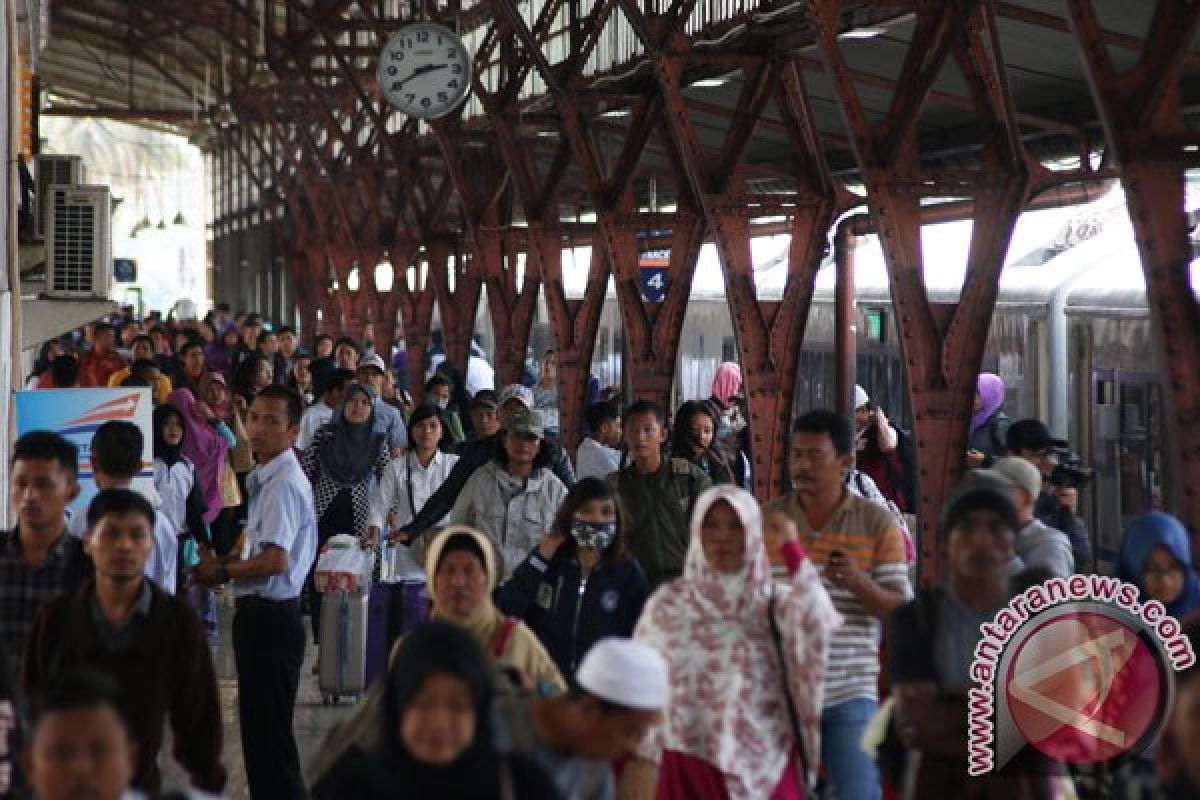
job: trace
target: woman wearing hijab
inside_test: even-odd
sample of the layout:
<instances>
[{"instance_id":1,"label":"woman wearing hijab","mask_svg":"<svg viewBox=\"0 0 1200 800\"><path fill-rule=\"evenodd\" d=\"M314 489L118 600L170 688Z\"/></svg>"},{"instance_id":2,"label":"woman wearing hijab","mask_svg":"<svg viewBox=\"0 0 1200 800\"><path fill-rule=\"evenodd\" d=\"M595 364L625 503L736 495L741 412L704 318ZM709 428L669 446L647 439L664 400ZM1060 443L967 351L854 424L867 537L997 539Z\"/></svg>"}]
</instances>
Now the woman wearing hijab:
<instances>
[{"instance_id":1,"label":"woman wearing hijab","mask_svg":"<svg viewBox=\"0 0 1200 800\"><path fill-rule=\"evenodd\" d=\"M492 743L492 673L478 642L458 625L433 622L418 627L399 645L393 666L388 674L381 707L369 724L378 729L370 744L350 746L312 787L313 800L370 800L400 797L413 800L551 800L560 796L552 783L536 765L518 756L500 757Z\"/></svg>"},{"instance_id":2,"label":"woman wearing hijab","mask_svg":"<svg viewBox=\"0 0 1200 800\"><path fill-rule=\"evenodd\" d=\"M196 467L182 450L186 434L186 425L183 414L175 405L162 404L153 411L153 450L154 454L153 471L155 489L162 500L161 511L169 516L173 528L180 533L188 533L199 543L212 547L204 517L208 509L206 497L197 477Z\"/></svg>"},{"instance_id":3,"label":"woman wearing hijab","mask_svg":"<svg viewBox=\"0 0 1200 800\"><path fill-rule=\"evenodd\" d=\"M732 486L716 486L699 495L691 523L691 537L683 576L662 587L647 603L634 636L656 647L668 661L671 687L667 708L638 748L638 770L645 770L647 761L657 766L657 799L664 800L780 800L804 797L820 757L820 721L828 648L832 631L841 621L812 564L805 557L792 525L781 549L791 577L789 584L777 584L771 579L759 506L750 493Z\"/></svg>"},{"instance_id":4,"label":"woman wearing hijab","mask_svg":"<svg viewBox=\"0 0 1200 800\"><path fill-rule=\"evenodd\" d=\"M1000 410L1004 402L1006 390L1003 380L997 375L990 373L982 373L978 375L973 414L969 431L967 459L967 466L971 468L989 467L997 458L1006 455L1006 436L1011 422L1005 413Z\"/></svg>"},{"instance_id":5,"label":"woman wearing hijab","mask_svg":"<svg viewBox=\"0 0 1200 800\"><path fill-rule=\"evenodd\" d=\"M504 616L493 604L492 597L498 569L493 545L483 533L464 526L451 526L435 536L425 559L433 596L431 618L454 622L469 631L480 644L491 660L516 670L524 683L552 692L565 691L566 684L559 670L533 632L518 618Z\"/></svg>"},{"instance_id":6,"label":"woman wearing hijab","mask_svg":"<svg viewBox=\"0 0 1200 800\"><path fill-rule=\"evenodd\" d=\"M706 402L687 401L675 413L671 450L671 456L684 459L698 466L714 484L735 484L734 473L726 459L716 448L716 438L719 421L713 410Z\"/></svg>"},{"instance_id":7,"label":"woman wearing hijab","mask_svg":"<svg viewBox=\"0 0 1200 800\"><path fill-rule=\"evenodd\" d=\"M235 356L240 340L240 332L236 324L230 323L223 329L217 338L205 346L205 362L209 369L219 372L227 376L231 374L235 364Z\"/></svg>"},{"instance_id":8,"label":"woman wearing hijab","mask_svg":"<svg viewBox=\"0 0 1200 800\"><path fill-rule=\"evenodd\" d=\"M1116 577L1139 588L1142 606L1153 600L1161 603L1172 617L1181 621L1200 608L1200 581L1194 567L1188 533L1180 521L1171 515L1156 510L1134 518L1128 522L1121 543L1115 571ZM1147 798L1160 796L1151 789L1157 785L1155 778L1155 759L1159 757L1159 745L1155 746L1122 765L1115 773L1109 796ZM1179 750L1178 742L1168 736L1163 745L1163 761L1169 764Z\"/></svg>"},{"instance_id":9,"label":"woman wearing hijab","mask_svg":"<svg viewBox=\"0 0 1200 800\"><path fill-rule=\"evenodd\" d=\"M708 403L716 413L718 421L715 446L722 454L732 470L736 483L744 488L750 484L749 458L745 455L750 452L747 419L748 414L744 406L742 373L739 366L732 362L724 362L718 366L713 378L712 393Z\"/></svg>"},{"instance_id":10,"label":"woman wearing hijab","mask_svg":"<svg viewBox=\"0 0 1200 800\"><path fill-rule=\"evenodd\" d=\"M321 546L332 534L351 533L365 539L368 533L372 501L377 494L379 482L390 461L385 432L374 430L376 395L369 385L355 383L348 387L343 404L335 411L332 421L318 430L312 443L303 455L303 467L313 483L315 507Z\"/></svg>"},{"instance_id":11,"label":"woman wearing hijab","mask_svg":"<svg viewBox=\"0 0 1200 800\"><path fill-rule=\"evenodd\" d=\"M1172 617L1182 619L1200 607L1200 580L1197 576L1190 551L1190 542L1186 529L1174 516L1157 511L1153 511L1132 519L1127 525L1121 544L1116 569L1116 577L1137 586L1143 597L1143 603L1152 600L1160 601Z\"/></svg>"},{"instance_id":12,"label":"woman wearing hijab","mask_svg":"<svg viewBox=\"0 0 1200 800\"><path fill-rule=\"evenodd\" d=\"M212 525L223 509L221 479L228 451L232 444L232 435L226 426L213 416L207 405L198 403L190 390L178 389L169 394L167 405L179 410L184 429L180 447L181 454L189 459L195 468L197 482L202 490L207 506L202 518L205 524Z\"/></svg>"}]
</instances>

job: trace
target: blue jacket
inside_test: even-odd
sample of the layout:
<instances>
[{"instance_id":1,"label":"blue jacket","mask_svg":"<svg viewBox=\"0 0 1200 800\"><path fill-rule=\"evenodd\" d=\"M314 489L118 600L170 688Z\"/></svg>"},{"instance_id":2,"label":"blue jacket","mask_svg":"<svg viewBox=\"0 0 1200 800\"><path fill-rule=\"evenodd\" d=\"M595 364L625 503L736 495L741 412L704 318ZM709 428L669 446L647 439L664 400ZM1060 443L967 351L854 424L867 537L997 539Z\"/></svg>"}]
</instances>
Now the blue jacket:
<instances>
[{"instance_id":1,"label":"blue jacket","mask_svg":"<svg viewBox=\"0 0 1200 800\"><path fill-rule=\"evenodd\" d=\"M511 578L495 592L495 605L505 614L521 618L534 631L565 677L570 681L587 650L598 640L610 636L630 637L648 596L648 584L642 568L632 559L616 561L603 559L595 566L584 584L579 563L573 556L566 556L561 552L547 564L535 550L515 570ZM581 582L583 586L582 600L580 596Z\"/></svg>"}]
</instances>

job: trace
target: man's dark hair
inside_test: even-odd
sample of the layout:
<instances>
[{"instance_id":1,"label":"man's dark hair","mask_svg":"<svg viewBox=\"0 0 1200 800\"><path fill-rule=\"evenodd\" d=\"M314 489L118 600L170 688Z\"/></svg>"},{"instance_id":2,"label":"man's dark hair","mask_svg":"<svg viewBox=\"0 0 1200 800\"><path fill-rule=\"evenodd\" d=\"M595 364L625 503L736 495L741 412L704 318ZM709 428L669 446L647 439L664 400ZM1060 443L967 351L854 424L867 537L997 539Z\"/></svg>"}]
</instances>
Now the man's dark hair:
<instances>
[{"instance_id":1,"label":"man's dark hair","mask_svg":"<svg viewBox=\"0 0 1200 800\"><path fill-rule=\"evenodd\" d=\"M152 530L155 523L155 512L153 507L150 503L141 493L128 489L113 488L100 491L92 500L87 511L87 523L89 528L94 527L106 514L119 514L136 513L144 516Z\"/></svg>"},{"instance_id":2,"label":"man's dark hair","mask_svg":"<svg viewBox=\"0 0 1200 800\"><path fill-rule=\"evenodd\" d=\"M334 352L336 353L337 349L343 345L350 346L357 354L361 355L362 351L358 343L352 338L348 336L344 336L337 339L334 345Z\"/></svg>"},{"instance_id":3,"label":"man's dark hair","mask_svg":"<svg viewBox=\"0 0 1200 800\"><path fill-rule=\"evenodd\" d=\"M620 419L619 411L614 404L603 402L599 402L589 405L584 412L584 418L590 433L595 434L606 424Z\"/></svg>"},{"instance_id":4,"label":"man's dark hair","mask_svg":"<svg viewBox=\"0 0 1200 800\"><path fill-rule=\"evenodd\" d=\"M256 398L284 400L287 410L288 426L294 426L299 424L303 411L303 404L299 394L293 388L280 384L272 384L267 386L258 393Z\"/></svg>"},{"instance_id":5,"label":"man's dark hair","mask_svg":"<svg viewBox=\"0 0 1200 800\"><path fill-rule=\"evenodd\" d=\"M653 401L647 400L637 400L627 408L623 416L623 420L626 424L635 415L648 413L653 414L659 425L665 427L667 419L666 412L664 408Z\"/></svg>"},{"instance_id":6,"label":"man's dark hair","mask_svg":"<svg viewBox=\"0 0 1200 800\"><path fill-rule=\"evenodd\" d=\"M336 368L330 372L326 378L323 394L342 389L348 384L354 382L355 378L355 372L345 368Z\"/></svg>"},{"instance_id":7,"label":"man's dark hair","mask_svg":"<svg viewBox=\"0 0 1200 800\"><path fill-rule=\"evenodd\" d=\"M115 326L107 322L97 322L93 328L93 339L98 338L102 333L111 332L115 334L116 331Z\"/></svg>"},{"instance_id":8,"label":"man's dark hair","mask_svg":"<svg viewBox=\"0 0 1200 800\"><path fill-rule=\"evenodd\" d=\"M120 702L120 688L115 678L107 673L92 668L72 667L62 671L52 679L48 686L33 698L31 706L31 725L34 729L49 713L108 707L116 713L127 736L132 734L132 725Z\"/></svg>"},{"instance_id":9,"label":"man's dark hair","mask_svg":"<svg viewBox=\"0 0 1200 800\"><path fill-rule=\"evenodd\" d=\"M453 384L445 375L440 372L435 372L433 376L425 383L425 391L430 391L436 386L442 385L453 388Z\"/></svg>"},{"instance_id":10,"label":"man's dark hair","mask_svg":"<svg viewBox=\"0 0 1200 800\"><path fill-rule=\"evenodd\" d=\"M73 356L64 354L56 357L50 366L51 376L57 388L71 388L77 386L81 369L79 361Z\"/></svg>"},{"instance_id":11,"label":"man's dark hair","mask_svg":"<svg viewBox=\"0 0 1200 800\"><path fill-rule=\"evenodd\" d=\"M279 327L274 331L278 337L286 333L295 335L295 331L294 327L288 325L284 325Z\"/></svg>"},{"instance_id":12,"label":"man's dark hair","mask_svg":"<svg viewBox=\"0 0 1200 800\"><path fill-rule=\"evenodd\" d=\"M133 361L130 367L130 373L149 381L150 379L150 370L162 372L158 363L151 359L138 359Z\"/></svg>"},{"instance_id":13,"label":"man's dark hair","mask_svg":"<svg viewBox=\"0 0 1200 800\"><path fill-rule=\"evenodd\" d=\"M854 430L850 421L843 416L832 411L819 409L807 412L795 420L791 433L828 434L835 450L839 456L848 454L852 451L854 440Z\"/></svg>"},{"instance_id":14,"label":"man's dark hair","mask_svg":"<svg viewBox=\"0 0 1200 800\"><path fill-rule=\"evenodd\" d=\"M156 333L165 336L166 332L165 328L161 325L157 324L150 328L149 334L154 334Z\"/></svg>"},{"instance_id":15,"label":"man's dark hair","mask_svg":"<svg viewBox=\"0 0 1200 800\"><path fill-rule=\"evenodd\" d=\"M231 306L226 302L221 302L216 304L216 311L223 313L229 313L231 310Z\"/></svg>"},{"instance_id":16,"label":"man's dark hair","mask_svg":"<svg viewBox=\"0 0 1200 800\"><path fill-rule=\"evenodd\" d=\"M122 380L120 384L121 388L151 388L150 383L145 377L133 374L131 374Z\"/></svg>"},{"instance_id":17,"label":"man's dark hair","mask_svg":"<svg viewBox=\"0 0 1200 800\"><path fill-rule=\"evenodd\" d=\"M112 420L101 425L96 431L91 444L91 459L95 468L107 475L122 478L131 478L137 474L141 465L144 440L141 430L135 424L122 420Z\"/></svg>"},{"instance_id":18,"label":"man's dark hair","mask_svg":"<svg viewBox=\"0 0 1200 800\"><path fill-rule=\"evenodd\" d=\"M154 345L154 341L149 334L143 333L135 336L130 345L131 349L140 342L144 342L153 349Z\"/></svg>"},{"instance_id":19,"label":"man's dark hair","mask_svg":"<svg viewBox=\"0 0 1200 800\"><path fill-rule=\"evenodd\" d=\"M199 348L203 353L204 347L204 343L196 338L191 338L180 348L180 357L186 357L188 351L194 348Z\"/></svg>"},{"instance_id":20,"label":"man's dark hair","mask_svg":"<svg viewBox=\"0 0 1200 800\"><path fill-rule=\"evenodd\" d=\"M50 460L58 462L60 466L74 477L78 476L78 465L79 451L76 445L58 434L50 431L32 431L20 437L14 445L12 463L31 460Z\"/></svg>"}]
</instances>

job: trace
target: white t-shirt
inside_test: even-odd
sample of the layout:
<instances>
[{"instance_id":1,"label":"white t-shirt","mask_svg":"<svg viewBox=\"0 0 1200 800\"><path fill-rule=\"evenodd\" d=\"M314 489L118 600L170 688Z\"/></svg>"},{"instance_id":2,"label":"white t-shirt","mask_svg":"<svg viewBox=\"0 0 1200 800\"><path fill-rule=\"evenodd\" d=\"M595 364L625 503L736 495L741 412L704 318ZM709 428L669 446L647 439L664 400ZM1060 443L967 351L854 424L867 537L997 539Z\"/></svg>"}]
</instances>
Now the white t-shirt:
<instances>
[{"instance_id":1,"label":"white t-shirt","mask_svg":"<svg viewBox=\"0 0 1200 800\"><path fill-rule=\"evenodd\" d=\"M393 459L384 473L379 487L378 498L371 510L370 525L384 530L389 513L394 513L398 526L406 525L443 484L458 461L459 456L438 451L427 467L422 467L415 455L411 452L400 458ZM393 580L425 580L425 572L411 555L409 546L397 545Z\"/></svg>"}]
</instances>

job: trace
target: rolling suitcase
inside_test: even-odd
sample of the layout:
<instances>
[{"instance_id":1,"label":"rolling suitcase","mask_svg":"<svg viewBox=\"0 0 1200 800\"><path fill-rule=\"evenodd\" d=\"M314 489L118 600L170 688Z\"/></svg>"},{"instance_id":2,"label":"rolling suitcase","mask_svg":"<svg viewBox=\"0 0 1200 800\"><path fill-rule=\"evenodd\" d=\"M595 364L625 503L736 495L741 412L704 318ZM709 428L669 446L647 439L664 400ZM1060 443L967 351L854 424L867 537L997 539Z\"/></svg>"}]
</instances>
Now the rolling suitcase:
<instances>
[{"instance_id":1,"label":"rolling suitcase","mask_svg":"<svg viewBox=\"0 0 1200 800\"><path fill-rule=\"evenodd\" d=\"M327 705L338 702L342 697L349 697L356 701L366 690L366 644L370 590L350 592L342 591L329 592L322 595L320 613L319 675L318 681L323 703Z\"/></svg>"},{"instance_id":2,"label":"rolling suitcase","mask_svg":"<svg viewBox=\"0 0 1200 800\"><path fill-rule=\"evenodd\" d=\"M392 546L385 546L381 566L381 581L371 587L368 615L366 682L368 686L387 671L392 648L397 639L406 634L428 617L429 606L425 583L421 581L396 580L396 572L391 568L393 551Z\"/></svg>"}]
</instances>

